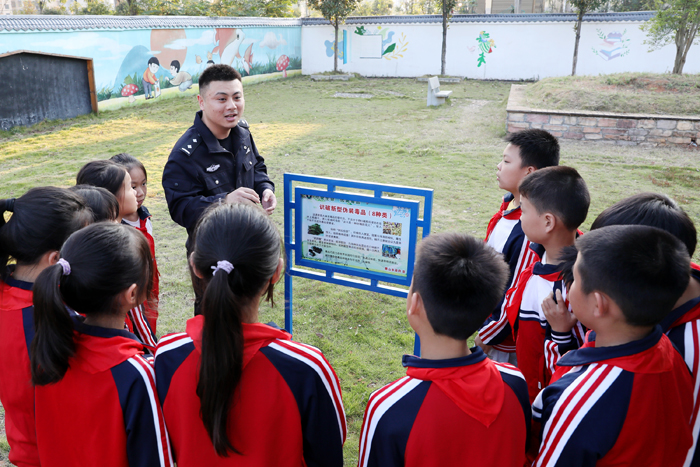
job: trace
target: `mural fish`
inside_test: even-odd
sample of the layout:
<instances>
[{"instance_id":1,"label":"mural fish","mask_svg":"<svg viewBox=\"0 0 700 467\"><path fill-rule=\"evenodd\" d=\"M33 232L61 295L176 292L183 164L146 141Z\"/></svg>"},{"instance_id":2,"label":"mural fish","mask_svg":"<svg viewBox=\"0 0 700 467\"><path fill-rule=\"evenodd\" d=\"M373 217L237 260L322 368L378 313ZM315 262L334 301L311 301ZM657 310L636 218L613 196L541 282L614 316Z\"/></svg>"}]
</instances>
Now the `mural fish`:
<instances>
[{"instance_id":1,"label":"mural fish","mask_svg":"<svg viewBox=\"0 0 700 467\"><path fill-rule=\"evenodd\" d=\"M220 63L225 64L232 65L235 58L242 59L239 50L242 43L245 39L245 35L242 30L231 28L217 28L216 31L215 40L218 41L218 45L213 49L213 53L218 53L220 57Z\"/></svg>"},{"instance_id":2,"label":"mural fish","mask_svg":"<svg viewBox=\"0 0 700 467\"><path fill-rule=\"evenodd\" d=\"M251 43L244 53L243 62L243 66L246 72L246 73L250 74L250 71L252 67L253 54L252 50L253 44Z\"/></svg>"}]
</instances>

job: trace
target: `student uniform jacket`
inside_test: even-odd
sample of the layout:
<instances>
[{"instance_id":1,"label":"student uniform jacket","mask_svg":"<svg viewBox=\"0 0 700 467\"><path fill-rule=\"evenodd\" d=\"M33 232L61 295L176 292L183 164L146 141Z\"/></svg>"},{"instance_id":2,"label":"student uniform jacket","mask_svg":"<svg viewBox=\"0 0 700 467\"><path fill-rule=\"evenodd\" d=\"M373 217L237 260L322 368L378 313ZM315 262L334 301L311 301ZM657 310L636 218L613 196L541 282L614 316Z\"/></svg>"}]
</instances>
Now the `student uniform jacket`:
<instances>
[{"instance_id":1,"label":"student uniform jacket","mask_svg":"<svg viewBox=\"0 0 700 467\"><path fill-rule=\"evenodd\" d=\"M133 334L126 331L89 326L74 317L76 353L69 361L70 366L64 377L57 383L36 387L36 421L37 441L42 467L86 466L115 467L172 467L173 463L166 429L156 390L154 370L142 355L143 347Z\"/></svg>"},{"instance_id":2,"label":"student uniform jacket","mask_svg":"<svg viewBox=\"0 0 700 467\"><path fill-rule=\"evenodd\" d=\"M32 292L33 284L13 279L10 275L5 282L0 281L0 399L5 411L5 431L10 448L9 461L19 467L40 465L36 441L34 417L34 388L31 382L30 359L29 354L30 344L34 334Z\"/></svg>"},{"instance_id":3,"label":"student uniform jacket","mask_svg":"<svg viewBox=\"0 0 700 467\"><path fill-rule=\"evenodd\" d=\"M618 346L596 348L594 340L562 357L552 383L539 394L533 406L533 419L541 424L541 442L538 456L533 466L601 467L612 466L651 466L682 467L692 440L689 424L693 407L691 378L683 360L658 325L646 338Z\"/></svg>"},{"instance_id":4,"label":"student uniform jacket","mask_svg":"<svg viewBox=\"0 0 700 467\"><path fill-rule=\"evenodd\" d=\"M438 467L464 465L467 459L469 465L522 467L525 460L526 442L530 426L531 414L526 385L521 373L512 365L492 362L479 347L474 347L470 356L441 360L429 360L411 356L402 357L408 375L372 393L366 407L360 439L359 467L386 467L403 466Z\"/></svg>"},{"instance_id":5,"label":"student uniform jacket","mask_svg":"<svg viewBox=\"0 0 700 467\"><path fill-rule=\"evenodd\" d=\"M211 204L225 198L227 194L241 187L253 188L261 199L266 188L274 191L274 185L269 179L264 159L259 155L246 121L242 119L230 132L229 139L233 152L226 151L202 120L202 112L198 111L195 117L194 123L183 135L174 146L163 171L162 183L171 217L177 223L186 228L190 237L202 212Z\"/></svg>"},{"instance_id":6,"label":"student uniform jacket","mask_svg":"<svg viewBox=\"0 0 700 467\"><path fill-rule=\"evenodd\" d=\"M147 240L153 260L153 284L150 303L148 301L144 302L143 307L147 321L153 336L155 336L157 329L158 308L159 294L159 275L155 252L155 242L152 233L151 214L145 206L141 206L137 211L139 217L138 226L132 224L122 219L122 223L132 226L143 233ZM147 340L141 339L142 341L147 343Z\"/></svg>"},{"instance_id":7,"label":"student uniform jacket","mask_svg":"<svg viewBox=\"0 0 700 467\"><path fill-rule=\"evenodd\" d=\"M680 353L691 372L693 387L694 406L691 421L691 426L693 437L693 444L689 451L684 466L700 467L700 452L697 448L700 425L699 415L700 407L698 394L700 383L698 376L700 372L700 297L696 297L675 309L662 321L661 326L664 331ZM700 282L700 266L696 264L691 264L691 276Z\"/></svg>"},{"instance_id":8,"label":"student uniform jacket","mask_svg":"<svg viewBox=\"0 0 700 467\"><path fill-rule=\"evenodd\" d=\"M230 452L228 457L217 456L200 416L200 401L196 393L201 351L204 317L200 315L188 320L185 333L166 335L159 341L155 360L158 388L178 467L205 466L329 466L343 466L342 448L346 435L346 424L339 381L333 369L319 350L310 346L292 341L289 334L275 327L263 324L243 324L244 345L243 370L240 382L233 395L233 405L228 418L229 439L240 454Z\"/></svg>"},{"instance_id":9,"label":"student uniform jacket","mask_svg":"<svg viewBox=\"0 0 700 467\"><path fill-rule=\"evenodd\" d=\"M545 317L541 304L550 293L560 290L566 303L567 290L559 278L560 271L557 265L535 262L522 272L515 287L507 291L505 310L511 328L515 330L516 350L518 365L528 384L530 402L534 401L537 395L549 382L554 366L561 355L567 351L578 347L583 341L585 333L580 323L576 324L570 333L560 334L553 332ZM546 255L540 245L536 245L544 262Z\"/></svg>"},{"instance_id":10,"label":"student uniform jacket","mask_svg":"<svg viewBox=\"0 0 700 467\"><path fill-rule=\"evenodd\" d=\"M520 219L522 210L519 206L508 211L508 206L514 198L512 194L508 192L504 197L499 211L493 216L488 225L485 242L498 252L503 254L504 259L509 266L509 282L503 293L516 284L520 275L526 268L539 259L537 252L528 247L529 243L522 229ZM511 353L515 352L515 343L512 338L510 325L503 309L504 303L502 298L492 314L482 326L479 332L479 336L484 344L491 345L498 350Z\"/></svg>"}]
</instances>

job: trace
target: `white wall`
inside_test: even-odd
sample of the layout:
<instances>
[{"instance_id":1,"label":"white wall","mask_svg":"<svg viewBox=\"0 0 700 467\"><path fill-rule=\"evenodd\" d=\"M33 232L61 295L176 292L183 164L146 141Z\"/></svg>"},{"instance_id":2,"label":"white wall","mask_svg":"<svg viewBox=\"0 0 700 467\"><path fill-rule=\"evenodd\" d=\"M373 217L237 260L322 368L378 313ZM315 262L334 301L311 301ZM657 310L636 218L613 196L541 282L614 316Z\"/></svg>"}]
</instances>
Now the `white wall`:
<instances>
[{"instance_id":1,"label":"white wall","mask_svg":"<svg viewBox=\"0 0 700 467\"><path fill-rule=\"evenodd\" d=\"M516 80L570 75L575 38L573 21L553 21L539 22L525 21L450 23L447 38L446 74L478 79L503 79ZM343 26L348 38L346 64L339 58L339 70L368 76L413 77L440 73L441 23L411 23L357 24L358 18ZM644 42L646 35L640 28L644 21L633 21L592 21L583 23L577 70L577 75L592 75L625 72L670 72L673 67L676 46L670 45L651 53ZM332 71L334 58L326 53L335 36L331 25L303 25L302 30L302 73L307 74ZM358 52L364 39L354 31L363 25L366 34L383 34L383 50L395 43L394 51L381 58L362 58ZM684 73L700 73L700 46L696 45L689 50ZM478 67L480 53L478 37L482 31L488 33L495 46L491 48L491 53L484 53L485 63ZM606 59L606 50L612 58ZM400 57L396 51L401 47Z\"/></svg>"}]
</instances>

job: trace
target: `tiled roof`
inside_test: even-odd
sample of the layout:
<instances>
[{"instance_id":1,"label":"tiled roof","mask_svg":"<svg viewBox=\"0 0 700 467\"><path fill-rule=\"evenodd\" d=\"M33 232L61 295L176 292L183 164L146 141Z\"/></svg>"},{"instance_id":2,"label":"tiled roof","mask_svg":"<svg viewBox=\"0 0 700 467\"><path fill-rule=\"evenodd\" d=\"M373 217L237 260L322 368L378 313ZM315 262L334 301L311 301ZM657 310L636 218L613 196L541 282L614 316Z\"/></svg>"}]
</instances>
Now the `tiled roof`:
<instances>
[{"instance_id":1,"label":"tiled roof","mask_svg":"<svg viewBox=\"0 0 700 467\"><path fill-rule=\"evenodd\" d=\"M259 26L266 27L287 27L321 25L329 25L325 18L270 18L248 17L198 17L176 16L137 16L133 17L72 15L68 16L52 15L8 15L0 17L0 31L28 31L118 29L169 29L192 28L249 27ZM555 14L503 14L481 15L455 15L451 18L450 23L491 23L514 22L572 22L576 20L576 14L553 13ZM438 23L442 22L441 15L405 15L393 16L348 17L345 24L405 24ZM648 21L655 12L626 12L624 13L593 13L584 16L584 21L593 22Z\"/></svg>"},{"instance_id":2,"label":"tiled roof","mask_svg":"<svg viewBox=\"0 0 700 467\"><path fill-rule=\"evenodd\" d=\"M576 15L572 13L550 13L548 14L493 14L453 15L449 23L493 23L516 22L576 22ZM345 24L409 24L432 23L441 23L442 15L404 15L402 16L384 16L350 17L346 20ZM619 22L623 21L640 22L649 20L656 12L650 11L643 12L605 13L585 14L583 22ZM301 23L305 26L318 25L329 25L328 20L321 18L303 18Z\"/></svg>"},{"instance_id":3,"label":"tiled roof","mask_svg":"<svg viewBox=\"0 0 700 467\"><path fill-rule=\"evenodd\" d=\"M300 26L302 21L298 18L268 18L246 17L198 17L176 16L137 16L133 17L111 16L98 16L78 15L74 16L50 15L9 15L0 17L0 31L73 30L118 29L165 29L198 28L245 27L259 26L276 27L287 27Z\"/></svg>"}]
</instances>

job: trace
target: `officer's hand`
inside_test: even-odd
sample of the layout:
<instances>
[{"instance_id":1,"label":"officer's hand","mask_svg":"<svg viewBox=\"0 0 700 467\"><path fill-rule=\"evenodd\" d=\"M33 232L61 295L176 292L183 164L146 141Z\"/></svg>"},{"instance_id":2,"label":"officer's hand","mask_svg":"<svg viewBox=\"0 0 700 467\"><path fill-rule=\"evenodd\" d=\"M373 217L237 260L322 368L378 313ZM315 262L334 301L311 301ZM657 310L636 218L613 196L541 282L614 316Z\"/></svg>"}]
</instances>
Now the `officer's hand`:
<instances>
[{"instance_id":1,"label":"officer's hand","mask_svg":"<svg viewBox=\"0 0 700 467\"><path fill-rule=\"evenodd\" d=\"M231 192L226 196L225 201L228 204L243 204L252 205L259 204L260 200L258 194L254 190L245 187L241 187Z\"/></svg>"},{"instance_id":2,"label":"officer's hand","mask_svg":"<svg viewBox=\"0 0 700 467\"><path fill-rule=\"evenodd\" d=\"M563 333L570 332L575 325L577 321L576 317L568 309L563 298L560 290L556 290L556 304L554 300L554 294L550 293L547 298L546 297L542 303L542 309L545 316L553 331Z\"/></svg>"},{"instance_id":3,"label":"officer's hand","mask_svg":"<svg viewBox=\"0 0 700 467\"><path fill-rule=\"evenodd\" d=\"M276 197L273 191L269 189L267 189L263 192L262 205L268 215L272 214L277 204Z\"/></svg>"}]
</instances>

